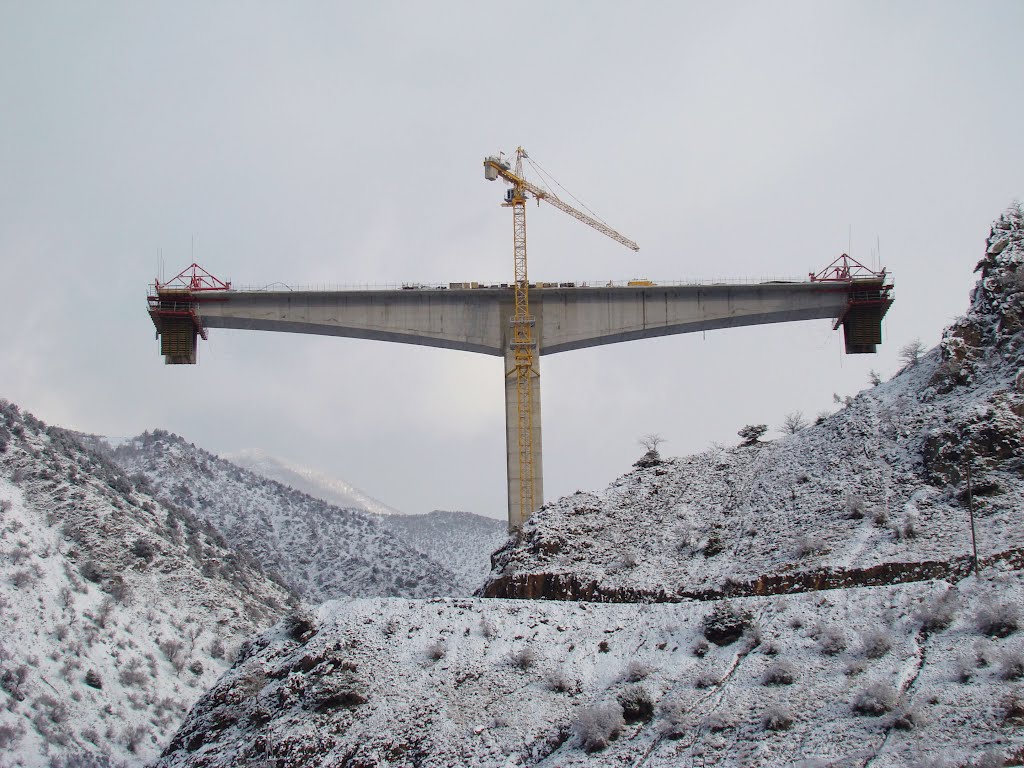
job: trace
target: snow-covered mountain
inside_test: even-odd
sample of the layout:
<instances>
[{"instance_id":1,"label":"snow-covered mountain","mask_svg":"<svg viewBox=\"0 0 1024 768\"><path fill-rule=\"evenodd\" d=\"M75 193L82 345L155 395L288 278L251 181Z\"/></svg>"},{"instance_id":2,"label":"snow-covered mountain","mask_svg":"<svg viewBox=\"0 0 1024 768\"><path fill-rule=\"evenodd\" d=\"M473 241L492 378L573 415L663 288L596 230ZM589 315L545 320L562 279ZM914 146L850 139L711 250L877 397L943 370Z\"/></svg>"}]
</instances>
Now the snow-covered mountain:
<instances>
[{"instance_id":1,"label":"snow-covered mountain","mask_svg":"<svg viewBox=\"0 0 1024 768\"><path fill-rule=\"evenodd\" d=\"M507 536L505 522L467 512L434 511L426 515L405 515L367 495L348 483L320 472L269 455L261 451L249 450L221 457L233 464L339 507L361 509L377 515L382 526L395 534L407 544L455 574L463 593L469 594L481 586L490 571L490 554L503 544Z\"/></svg>"},{"instance_id":2,"label":"snow-covered mountain","mask_svg":"<svg viewBox=\"0 0 1024 768\"><path fill-rule=\"evenodd\" d=\"M314 618L284 623L250 643L229 673L197 705L158 763L164 768L254 764L378 766L778 766L887 768L1021 765L1024 760L1024 541L1020 523L1024 510L1024 212L1017 206L999 218L991 232L968 314L946 331L941 345L892 380L851 399L840 412L786 439L645 465L619 479L606 492L571 496L545 506L498 555L486 595L577 599L581 602L490 599L361 600L325 603ZM973 576L968 513L974 508L981 572ZM964 480L971 459L970 493Z\"/></svg>"},{"instance_id":3,"label":"snow-covered mountain","mask_svg":"<svg viewBox=\"0 0 1024 768\"><path fill-rule=\"evenodd\" d=\"M382 524L394 532L407 543L437 562L442 563L452 571L467 588L466 595L483 585L491 569L490 555L503 545L508 537L506 522L466 512L435 511L425 515L393 515L382 519Z\"/></svg>"},{"instance_id":4,"label":"snow-covered mountain","mask_svg":"<svg viewBox=\"0 0 1024 768\"><path fill-rule=\"evenodd\" d=\"M130 473L142 473L162 497L210 522L232 546L253 556L269 572L276 572L310 604L345 596L392 596L425 597L465 594L467 590L450 570L408 545L381 524L379 516L357 509L342 509L237 466L164 431L158 430L121 442L111 449L111 457Z\"/></svg>"},{"instance_id":5,"label":"snow-covered mountain","mask_svg":"<svg viewBox=\"0 0 1024 768\"><path fill-rule=\"evenodd\" d=\"M490 596L613 599L676 599L685 595L742 594L953 576L964 572L972 552L966 473L970 461L979 557L990 562L1024 557L1024 372L1024 269L1024 244L1020 212L1015 210L995 224L969 313L947 330L940 345L891 380L862 392L821 423L773 442L713 449L699 455L650 463L617 479L603 493L578 493L547 505L528 521L521 536L496 556L496 568L484 593Z\"/></svg>"},{"instance_id":6,"label":"snow-covered mountain","mask_svg":"<svg viewBox=\"0 0 1024 768\"><path fill-rule=\"evenodd\" d=\"M184 510L158 501L142 477L131 477L66 431L50 427L6 401L0 401L0 766L139 765L157 755L196 698L219 678L245 637L279 619L292 597L283 587L269 580L247 556L231 550L213 529Z\"/></svg>"},{"instance_id":7,"label":"snow-covered mountain","mask_svg":"<svg viewBox=\"0 0 1024 768\"><path fill-rule=\"evenodd\" d=\"M381 515L399 514L397 510L375 499L348 483L324 473L270 455L262 451L251 449L221 456L226 460L238 466L341 508L359 509Z\"/></svg>"}]
</instances>

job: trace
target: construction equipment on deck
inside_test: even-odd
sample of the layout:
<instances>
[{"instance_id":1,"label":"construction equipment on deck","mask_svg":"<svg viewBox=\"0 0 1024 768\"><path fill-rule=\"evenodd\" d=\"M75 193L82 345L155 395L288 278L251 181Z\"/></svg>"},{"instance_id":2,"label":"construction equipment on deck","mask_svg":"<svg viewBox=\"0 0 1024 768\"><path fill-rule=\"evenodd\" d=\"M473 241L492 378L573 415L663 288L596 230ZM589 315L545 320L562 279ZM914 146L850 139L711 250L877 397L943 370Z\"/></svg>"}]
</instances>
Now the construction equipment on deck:
<instances>
[{"instance_id":1,"label":"construction equipment on deck","mask_svg":"<svg viewBox=\"0 0 1024 768\"><path fill-rule=\"evenodd\" d=\"M884 268L879 271L874 271L844 253L819 273L809 273L810 282L831 282L839 284L848 295L848 302L845 310L835 320L833 330L837 330L842 324L844 333L845 349L848 354L875 354L877 345L882 344L881 329L882 320L893 302L892 291L893 285Z\"/></svg>"},{"instance_id":2,"label":"construction equipment on deck","mask_svg":"<svg viewBox=\"0 0 1024 768\"><path fill-rule=\"evenodd\" d=\"M207 340L207 332L197 311L197 304L202 301L216 300L214 293L230 290L231 282L224 282L213 276L197 264L193 263L169 281L162 283L156 279L147 297L150 316L161 344L161 353L165 359L165 364L195 364L197 360L197 336Z\"/></svg>"}]
</instances>

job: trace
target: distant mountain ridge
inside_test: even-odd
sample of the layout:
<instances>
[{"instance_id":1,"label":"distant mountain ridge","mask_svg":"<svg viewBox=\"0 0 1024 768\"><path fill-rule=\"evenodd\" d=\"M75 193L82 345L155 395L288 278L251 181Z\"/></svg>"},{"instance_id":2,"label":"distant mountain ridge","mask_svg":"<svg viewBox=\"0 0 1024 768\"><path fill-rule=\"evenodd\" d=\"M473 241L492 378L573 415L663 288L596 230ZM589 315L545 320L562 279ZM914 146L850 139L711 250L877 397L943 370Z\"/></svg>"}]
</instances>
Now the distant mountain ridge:
<instances>
[{"instance_id":1,"label":"distant mountain ridge","mask_svg":"<svg viewBox=\"0 0 1024 768\"><path fill-rule=\"evenodd\" d=\"M461 594L467 590L450 570L408 545L380 523L381 517L359 509L340 508L238 466L161 429L123 441L111 450L111 457L130 473L142 473L161 496L207 520L235 547L254 556L268 572L276 572L309 603L349 596L381 596L430 597Z\"/></svg>"},{"instance_id":2,"label":"distant mountain ridge","mask_svg":"<svg viewBox=\"0 0 1024 768\"><path fill-rule=\"evenodd\" d=\"M344 481L257 450L249 450L222 456L225 460L326 502L365 510L377 515L382 526L394 533L407 544L450 570L458 577L460 586L466 594L480 588L490 570L490 554L504 544L507 537L506 522L468 512L436 511L423 515L404 514L375 500Z\"/></svg>"},{"instance_id":3,"label":"distant mountain ridge","mask_svg":"<svg viewBox=\"0 0 1024 768\"><path fill-rule=\"evenodd\" d=\"M221 455L225 460L264 477L278 482L342 508L359 509L380 515L401 514L397 510L375 499L349 483L332 476L274 456L257 449L248 449L242 451Z\"/></svg>"}]
</instances>

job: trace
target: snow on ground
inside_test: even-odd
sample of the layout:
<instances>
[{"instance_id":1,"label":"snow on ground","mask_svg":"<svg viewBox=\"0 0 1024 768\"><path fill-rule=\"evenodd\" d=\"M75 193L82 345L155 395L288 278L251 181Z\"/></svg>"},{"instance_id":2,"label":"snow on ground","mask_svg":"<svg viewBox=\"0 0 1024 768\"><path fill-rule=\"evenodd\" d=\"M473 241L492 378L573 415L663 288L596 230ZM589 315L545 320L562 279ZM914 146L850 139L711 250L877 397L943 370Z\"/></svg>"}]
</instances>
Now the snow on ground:
<instances>
[{"instance_id":1,"label":"snow on ground","mask_svg":"<svg viewBox=\"0 0 1024 768\"><path fill-rule=\"evenodd\" d=\"M252 643L229 673L199 703L158 766L230 766L277 758L292 767L321 765L514 766L628 765L663 766L837 765L910 766L929 758L959 765L986 752L1024 749L1018 718L1024 716L1024 637L1017 631L1002 639L986 636L982 624L1002 607L1018 619L1024 592L1022 574L991 572L953 586L939 582L723 601L664 604L600 604L469 599L336 601L323 605L309 627L286 622ZM704 618L722 605L751 618L743 636L722 647L704 641ZM622 723L623 704L633 722Z\"/></svg>"}]
</instances>

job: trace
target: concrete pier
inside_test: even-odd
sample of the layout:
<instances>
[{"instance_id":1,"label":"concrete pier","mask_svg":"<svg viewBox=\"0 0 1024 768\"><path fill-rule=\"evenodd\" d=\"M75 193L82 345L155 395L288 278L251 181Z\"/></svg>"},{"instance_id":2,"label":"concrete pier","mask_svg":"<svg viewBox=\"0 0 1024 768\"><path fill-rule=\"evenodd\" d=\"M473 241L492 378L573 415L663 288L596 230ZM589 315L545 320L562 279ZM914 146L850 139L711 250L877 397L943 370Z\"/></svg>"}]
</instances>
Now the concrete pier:
<instances>
[{"instance_id":1,"label":"concrete pier","mask_svg":"<svg viewBox=\"0 0 1024 768\"><path fill-rule=\"evenodd\" d=\"M310 291L227 291L191 295L187 300L199 329L226 328L315 334L441 347L504 357L509 527L517 530L534 510L519 509L518 474L517 403L510 344L514 300L512 288L419 288L400 290ZM855 296L881 297L878 326L891 300L881 294L882 281L868 281L609 287L530 288L530 310L535 318L539 352L534 358L538 375L533 381L533 458L536 504L543 501L542 440L540 400L539 359L542 355L659 336L759 324L828 319L840 326L856 302ZM880 341L880 331L853 349L847 351L873 351L873 339ZM194 349L191 360L183 353L167 362L195 362Z\"/></svg>"}]
</instances>

